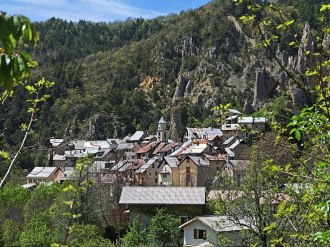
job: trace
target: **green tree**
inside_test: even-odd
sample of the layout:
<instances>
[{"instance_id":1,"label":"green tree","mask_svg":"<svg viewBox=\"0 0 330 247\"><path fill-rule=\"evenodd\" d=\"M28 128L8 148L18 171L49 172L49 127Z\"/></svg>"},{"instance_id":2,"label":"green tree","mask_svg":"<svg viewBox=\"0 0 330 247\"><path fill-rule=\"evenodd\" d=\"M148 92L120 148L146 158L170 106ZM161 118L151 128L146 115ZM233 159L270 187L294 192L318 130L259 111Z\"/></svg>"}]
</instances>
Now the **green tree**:
<instances>
[{"instance_id":1,"label":"green tree","mask_svg":"<svg viewBox=\"0 0 330 247\"><path fill-rule=\"evenodd\" d=\"M134 218L132 226L129 226L129 228L125 236L121 240L122 243L126 246L131 246L148 245L147 230L145 227L142 231L141 228L142 224L141 222L140 215L138 215Z\"/></svg>"},{"instance_id":2,"label":"green tree","mask_svg":"<svg viewBox=\"0 0 330 247\"><path fill-rule=\"evenodd\" d=\"M151 244L155 244L163 246L177 246L179 243L179 232L178 228L180 224L180 220L176 217L167 213L165 209L157 209L156 214L151 220L151 224L149 229L150 231L148 235L148 239Z\"/></svg>"}]
</instances>

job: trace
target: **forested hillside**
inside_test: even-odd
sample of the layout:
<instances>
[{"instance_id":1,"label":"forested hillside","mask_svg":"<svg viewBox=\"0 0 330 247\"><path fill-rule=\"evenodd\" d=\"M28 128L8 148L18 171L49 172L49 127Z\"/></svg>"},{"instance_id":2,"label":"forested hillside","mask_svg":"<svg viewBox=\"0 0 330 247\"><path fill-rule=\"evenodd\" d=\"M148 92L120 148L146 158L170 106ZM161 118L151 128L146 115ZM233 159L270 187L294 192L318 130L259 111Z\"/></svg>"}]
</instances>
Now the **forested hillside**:
<instances>
[{"instance_id":1,"label":"forested hillside","mask_svg":"<svg viewBox=\"0 0 330 247\"><path fill-rule=\"evenodd\" d=\"M46 150L49 137L101 139L124 136L132 133L138 128L154 133L157 122L163 114L167 121L171 120L172 107L180 107L181 121L182 126L216 126L216 121L210 109L220 103L232 103L232 107L243 110L245 102L249 107L255 102L256 73L261 70L265 78L276 73L276 65L266 50L255 48L255 27L238 23L237 19L247 11L245 4L237 6L231 1L214 1L197 9L148 20L140 18L123 22L105 23L94 23L83 20L75 23L53 18L47 21L35 24L40 36L40 40L35 48L26 48L38 63L37 67L33 68L33 77L28 83L32 84L43 77L47 80L56 82L54 86L46 91L52 96L47 101L42 103L37 117L38 121L33 125L34 135L29 137L27 145L36 145L38 150ZM8 99L0 110L1 150L13 150L22 138L23 134L19 126L28 121L29 117L27 100L31 97L22 86L18 86L12 98ZM295 19L293 29L298 35L302 35L305 21L309 21L313 32L320 28L315 24L321 1L284 1L278 0L277 4L285 6L285 15ZM29 168L45 162L45 151L32 153L28 152L21 156L20 167ZM280 33L274 26L274 30L280 38L279 49L287 51L289 55L297 56L297 49L289 48L289 33ZM264 99L281 95L280 91L268 90ZM272 14L262 9L260 16ZM253 104L253 112L259 109L258 104ZM280 21L275 15L271 16L276 23ZM270 3L266 1L259 1L264 6Z\"/></svg>"}]
</instances>

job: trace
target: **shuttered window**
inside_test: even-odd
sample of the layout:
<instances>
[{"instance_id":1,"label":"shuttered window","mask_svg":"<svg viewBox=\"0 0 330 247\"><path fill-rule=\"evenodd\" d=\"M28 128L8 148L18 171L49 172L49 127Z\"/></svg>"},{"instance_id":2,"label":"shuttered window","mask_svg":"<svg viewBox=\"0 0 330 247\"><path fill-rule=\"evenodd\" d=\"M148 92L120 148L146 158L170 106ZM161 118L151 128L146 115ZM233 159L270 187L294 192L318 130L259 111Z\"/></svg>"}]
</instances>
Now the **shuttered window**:
<instances>
[{"instance_id":1,"label":"shuttered window","mask_svg":"<svg viewBox=\"0 0 330 247\"><path fill-rule=\"evenodd\" d=\"M201 239L206 240L206 230L198 229L194 229L194 239Z\"/></svg>"}]
</instances>

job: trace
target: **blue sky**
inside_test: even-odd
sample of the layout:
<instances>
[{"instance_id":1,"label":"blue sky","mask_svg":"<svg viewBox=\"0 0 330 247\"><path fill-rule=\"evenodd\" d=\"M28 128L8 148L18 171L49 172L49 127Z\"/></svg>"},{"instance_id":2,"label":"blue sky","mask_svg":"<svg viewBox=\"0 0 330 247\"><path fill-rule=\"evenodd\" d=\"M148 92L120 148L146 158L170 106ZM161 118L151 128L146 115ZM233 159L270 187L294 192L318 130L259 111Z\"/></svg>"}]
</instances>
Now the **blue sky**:
<instances>
[{"instance_id":1,"label":"blue sky","mask_svg":"<svg viewBox=\"0 0 330 247\"><path fill-rule=\"evenodd\" d=\"M170 13L178 13L182 10L194 9L206 4L210 0L184 0L180 1L172 0L157 0L153 1L147 0L96 0L0 0L0 10L6 12L11 15L14 14L21 14L27 16L32 21L45 21L50 18L54 17L68 20L77 21L81 19L97 22L101 21L106 22L111 22L115 20L125 20L129 17L134 17L153 18L162 15L166 15Z\"/></svg>"}]
</instances>

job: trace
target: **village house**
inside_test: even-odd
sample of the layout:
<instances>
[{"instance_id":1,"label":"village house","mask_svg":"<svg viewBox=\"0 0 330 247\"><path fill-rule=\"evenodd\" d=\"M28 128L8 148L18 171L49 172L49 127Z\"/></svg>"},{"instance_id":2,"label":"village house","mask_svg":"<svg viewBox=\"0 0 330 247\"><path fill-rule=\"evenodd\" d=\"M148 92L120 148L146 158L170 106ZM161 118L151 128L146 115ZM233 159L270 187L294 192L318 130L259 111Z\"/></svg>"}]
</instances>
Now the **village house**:
<instances>
[{"instance_id":1,"label":"village house","mask_svg":"<svg viewBox=\"0 0 330 247\"><path fill-rule=\"evenodd\" d=\"M136 183L137 185L148 186L157 186L158 184L158 175L159 169L158 171L159 162L160 162L158 157L153 157L144 163L139 169L135 171L136 179Z\"/></svg>"},{"instance_id":2,"label":"village house","mask_svg":"<svg viewBox=\"0 0 330 247\"><path fill-rule=\"evenodd\" d=\"M165 156L162 160L158 168L159 172L158 179L159 183L157 183L161 186L166 186L171 185L178 186L178 168L179 160L175 157Z\"/></svg>"},{"instance_id":3,"label":"village house","mask_svg":"<svg viewBox=\"0 0 330 247\"><path fill-rule=\"evenodd\" d=\"M144 138L148 136L148 133L144 131L137 131L133 134L134 135L130 137L129 140L127 140L128 143L132 143L141 144L141 142L142 142Z\"/></svg>"},{"instance_id":4,"label":"village house","mask_svg":"<svg viewBox=\"0 0 330 247\"><path fill-rule=\"evenodd\" d=\"M223 134L221 130L216 128L210 128L212 127L206 128L189 128L187 127L183 137L183 142L189 141L200 140L198 139L205 140L214 139L216 135L220 137L224 135Z\"/></svg>"},{"instance_id":5,"label":"village house","mask_svg":"<svg viewBox=\"0 0 330 247\"><path fill-rule=\"evenodd\" d=\"M178 144L180 143L169 143L163 147L159 150L157 154L159 154L160 157L164 157L171 154L172 153L177 149L178 149L180 145Z\"/></svg>"},{"instance_id":6,"label":"village house","mask_svg":"<svg viewBox=\"0 0 330 247\"><path fill-rule=\"evenodd\" d=\"M217 246L218 240L218 236L221 235L225 237L233 240L236 246L241 246L244 240L241 234L240 236L240 231L249 229L248 228L234 223L229 220L226 216L198 216L179 226L179 229L184 229L183 245L184 247L193 246ZM242 219L242 225L244 222Z\"/></svg>"},{"instance_id":7,"label":"village house","mask_svg":"<svg viewBox=\"0 0 330 247\"><path fill-rule=\"evenodd\" d=\"M178 186L195 187L202 187L206 186L207 183L212 180L210 174L210 165L200 157L188 156L186 156L178 165L178 173L179 171L178 178Z\"/></svg>"},{"instance_id":8,"label":"village house","mask_svg":"<svg viewBox=\"0 0 330 247\"><path fill-rule=\"evenodd\" d=\"M41 183L58 181L63 172L62 168L58 167L36 167L25 177L27 178L27 182L28 184L37 183Z\"/></svg>"},{"instance_id":9,"label":"village house","mask_svg":"<svg viewBox=\"0 0 330 247\"><path fill-rule=\"evenodd\" d=\"M145 162L145 160L143 160L139 159L139 160L134 161L132 165L127 169L127 175L125 179L126 185L127 186L134 186L137 180L135 173L135 171L139 169Z\"/></svg>"},{"instance_id":10,"label":"village house","mask_svg":"<svg viewBox=\"0 0 330 247\"><path fill-rule=\"evenodd\" d=\"M202 141L197 141L189 146L184 150L182 152L180 156L179 154L179 158L182 158L187 155L192 156L202 157L202 154L205 153L214 154L218 154L218 153L213 147L213 146L207 143L205 139L203 144Z\"/></svg>"},{"instance_id":11,"label":"village house","mask_svg":"<svg viewBox=\"0 0 330 247\"><path fill-rule=\"evenodd\" d=\"M203 158L210 166L210 176L213 177L217 175L217 172L220 172L221 167L226 163L226 159L225 155L219 154L213 154L203 153L202 159Z\"/></svg>"},{"instance_id":12,"label":"village house","mask_svg":"<svg viewBox=\"0 0 330 247\"><path fill-rule=\"evenodd\" d=\"M129 210L129 221L131 225L135 217L140 214L141 224L142 222L141 230L150 224L151 219L154 215L156 208L162 207L166 208L168 213L179 218L184 222L197 216L202 215L205 209L205 188L203 187L194 188L190 187L124 187L120 197L119 204L127 206Z\"/></svg>"},{"instance_id":13,"label":"village house","mask_svg":"<svg viewBox=\"0 0 330 247\"><path fill-rule=\"evenodd\" d=\"M124 160L131 159L129 160L135 159L135 152L142 148L141 147L139 144L133 143L129 143L123 142L125 143L120 143L116 149L116 158L117 162L119 160L123 161Z\"/></svg>"},{"instance_id":14,"label":"village house","mask_svg":"<svg viewBox=\"0 0 330 247\"><path fill-rule=\"evenodd\" d=\"M146 146L141 148L135 152L137 159L149 159L154 156L152 154L156 148L160 143L160 142L156 141L158 142L152 142L150 143Z\"/></svg>"},{"instance_id":15,"label":"village house","mask_svg":"<svg viewBox=\"0 0 330 247\"><path fill-rule=\"evenodd\" d=\"M220 173L224 176L226 175L232 177L232 181L237 183L238 187L239 186L241 185L241 181L245 174L246 168L251 162L252 161L246 160L228 160L222 167L220 170Z\"/></svg>"}]
</instances>

